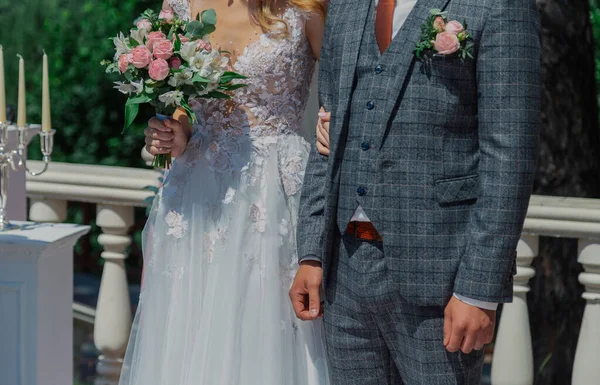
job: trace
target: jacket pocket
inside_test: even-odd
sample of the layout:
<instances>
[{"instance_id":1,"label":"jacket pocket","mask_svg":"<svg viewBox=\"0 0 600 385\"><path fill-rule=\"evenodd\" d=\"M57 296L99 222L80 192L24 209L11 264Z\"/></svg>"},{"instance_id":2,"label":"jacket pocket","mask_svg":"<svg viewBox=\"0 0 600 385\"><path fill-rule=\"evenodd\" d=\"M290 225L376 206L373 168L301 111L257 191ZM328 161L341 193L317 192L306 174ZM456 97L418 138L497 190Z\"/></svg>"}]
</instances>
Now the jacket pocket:
<instances>
[{"instance_id":1,"label":"jacket pocket","mask_svg":"<svg viewBox=\"0 0 600 385\"><path fill-rule=\"evenodd\" d=\"M476 174L466 176L450 178L439 179L435 181L434 189L434 193L437 201L440 205L445 206L463 203L474 203L477 199L479 195L479 176Z\"/></svg>"}]
</instances>

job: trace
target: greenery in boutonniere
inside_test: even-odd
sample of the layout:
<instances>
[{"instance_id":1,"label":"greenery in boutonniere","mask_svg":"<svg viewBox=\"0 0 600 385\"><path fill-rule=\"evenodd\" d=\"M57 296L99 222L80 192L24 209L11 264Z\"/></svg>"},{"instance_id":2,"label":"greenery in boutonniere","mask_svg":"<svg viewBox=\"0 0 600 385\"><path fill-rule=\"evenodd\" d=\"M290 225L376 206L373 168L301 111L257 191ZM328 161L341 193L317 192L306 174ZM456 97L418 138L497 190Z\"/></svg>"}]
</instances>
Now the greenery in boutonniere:
<instances>
[{"instance_id":1,"label":"greenery in boutonniere","mask_svg":"<svg viewBox=\"0 0 600 385\"><path fill-rule=\"evenodd\" d=\"M415 54L418 59L423 60L430 58L434 55L448 56L455 55L462 60L469 58L473 60L473 49L474 45L472 37L467 31L467 27L466 22L462 24L455 20L449 21L447 16L447 12L443 12L439 9L431 9L429 18L421 27L421 37L415 48Z\"/></svg>"}]
</instances>

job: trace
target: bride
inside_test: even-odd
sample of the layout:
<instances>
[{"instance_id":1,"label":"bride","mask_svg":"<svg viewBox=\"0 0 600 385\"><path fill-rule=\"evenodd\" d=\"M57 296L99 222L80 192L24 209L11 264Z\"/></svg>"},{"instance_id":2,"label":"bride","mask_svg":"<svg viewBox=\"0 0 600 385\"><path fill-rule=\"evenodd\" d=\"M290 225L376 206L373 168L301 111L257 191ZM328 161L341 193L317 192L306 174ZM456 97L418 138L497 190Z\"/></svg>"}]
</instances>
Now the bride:
<instances>
[{"instance_id":1,"label":"bride","mask_svg":"<svg viewBox=\"0 0 600 385\"><path fill-rule=\"evenodd\" d=\"M147 131L147 148L154 154L172 151L176 159L155 201L144 232L144 282L120 381L121 385L318 385L330 384L321 321L306 323L297 320L289 301L288 293L297 265L295 234L300 190L310 146L303 136L302 121L315 64L319 54L323 29L325 5L318 0L246 0L211 1L165 0L162 9L175 11L181 18L189 19L205 8L214 8L220 18L211 44L230 53L234 70L247 76L247 87L236 90L232 100L198 100L193 105L199 123L191 127L185 118L177 116L163 123L153 118Z\"/></svg>"}]
</instances>

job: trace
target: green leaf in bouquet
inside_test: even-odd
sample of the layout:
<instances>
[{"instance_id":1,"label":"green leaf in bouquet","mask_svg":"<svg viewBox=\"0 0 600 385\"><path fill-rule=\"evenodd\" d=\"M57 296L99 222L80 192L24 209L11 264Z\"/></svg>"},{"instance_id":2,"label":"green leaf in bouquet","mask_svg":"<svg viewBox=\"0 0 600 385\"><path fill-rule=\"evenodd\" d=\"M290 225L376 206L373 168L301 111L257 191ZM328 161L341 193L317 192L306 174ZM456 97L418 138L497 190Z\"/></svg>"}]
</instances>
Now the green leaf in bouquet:
<instances>
[{"instance_id":1,"label":"green leaf in bouquet","mask_svg":"<svg viewBox=\"0 0 600 385\"><path fill-rule=\"evenodd\" d=\"M151 102L151 98L144 94L129 97L125 105L125 120L123 129L122 133L124 133L134 121L139 111L139 104Z\"/></svg>"},{"instance_id":2,"label":"green leaf in bouquet","mask_svg":"<svg viewBox=\"0 0 600 385\"><path fill-rule=\"evenodd\" d=\"M125 119L124 126L122 132L122 134L126 132L126 131L133 122L137 116L139 111L139 104L132 104L126 103L125 108Z\"/></svg>"},{"instance_id":3,"label":"green leaf in bouquet","mask_svg":"<svg viewBox=\"0 0 600 385\"><path fill-rule=\"evenodd\" d=\"M246 79L248 78L240 74L233 72L226 72L221 76L220 80L220 84L225 84L230 82L235 79Z\"/></svg>"},{"instance_id":4,"label":"green leaf in bouquet","mask_svg":"<svg viewBox=\"0 0 600 385\"><path fill-rule=\"evenodd\" d=\"M212 82L208 79L204 77L200 76L200 74L199 73L195 73L192 79L192 82L195 83L209 83Z\"/></svg>"},{"instance_id":5,"label":"green leaf in bouquet","mask_svg":"<svg viewBox=\"0 0 600 385\"><path fill-rule=\"evenodd\" d=\"M208 98L221 99L228 99L232 98L228 95L224 93L217 91L211 91L211 92L204 96L204 97Z\"/></svg>"},{"instance_id":6,"label":"green leaf in bouquet","mask_svg":"<svg viewBox=\"0 0 600 385\"><path fill-rule=\"evenodd\" d=\"M193 21L189 23L188 23L186 27L186 32L193 37L202 37L203 35L204 24L200 21Z\"/></svg>"},{"instance_id":7,"label":"green leaf in bouquet","mask_svg":"<svg viewBox=\"0 0 600 385\"><path fill-rule=\"evenodd\" d=\"M124 73L123 72L123 77L124 76L126 80L130 81L130 82L134 80L134 77L132 73L129 70Z\"/></svg>"},{"instance_id":8,"label":"green leaf in bouquet","mask_svg":"<svg viewBox=\"0 0 600 385\"><path fill-rule=\"evenodd\" d=\"M200 36L203 37L207 35L209 35L215 32L216 28L215 25L213 25L207 24L209 25L205 25Z\"/></svg>"},{"instance_id":9,"label":"green leaf in bouquet","mask_svg":"<svg viewBox=\"0 0 600 385\"><path fill-rule=\"evenodd\" d=\"M231 91L239 89L247 86L247 84L225 84L227 85L223 85L219 86L219 89L222 90L227 91Z\"/></svg>"},{"instance_id":10,"label":"green leaf in bouquet","mask_svg":"<svg viewBox=\"0 0 600 385\"><path fill-rule=\"evenodd\" d=\"M210 25L215 26L217 21L216 13L214 9L209 9L202 12L201 17L202 22L206 25Z\"/></svg>"},{"instance_id":11,"label":"green leaf in bouquet","mask_svg":"<svg viewBox=\"0 0 600 385\"><path fill-rule=\"evenodd\" d=\"M131 47L134 48L138 47L141 43L136 40L137 39L131 38L130 37L129 42Z\"/></svg>"},{"instance_id":12,"label":"green leaf in bouquet","mask_svg":"<svg viewBox=\"0 0 600 385\"><path fill-rule=\"evenodd\" d=\"M183 107L190 122L192 124L196 122L196 116L194 112L189 105L188 99L189 98L185 97L181 100L181 107Z\"/></svg>"},{"instance_id":13,"label":"green leaf in bouquet","mask_svg":"<svg viewBox=\"0 0 600 385\"><path fill-rule=\"evenodd\" d=\"M178 33L177 35L176 33L174 47L174 51L180 51L181 47L181 40Z\"/></svg>"},{"instance_id":14,"label":"green leaf in bouquet","mask_svg":"<svg viewBox=\"0 0 600 385\"><path fill-rule=\"evenodd\" d=\"M171 26L167 34L167 39L171 41L175 33L175 26Z\"/></svg>"}]
</instances>

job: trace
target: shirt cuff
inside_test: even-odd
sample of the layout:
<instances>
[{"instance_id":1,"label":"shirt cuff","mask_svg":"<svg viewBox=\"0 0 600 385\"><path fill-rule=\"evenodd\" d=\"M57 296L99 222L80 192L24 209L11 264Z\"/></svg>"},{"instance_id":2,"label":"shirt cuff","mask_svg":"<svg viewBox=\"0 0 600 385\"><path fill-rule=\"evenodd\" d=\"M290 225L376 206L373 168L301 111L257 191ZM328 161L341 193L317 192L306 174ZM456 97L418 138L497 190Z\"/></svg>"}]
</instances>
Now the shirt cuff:
<instances>
[{"instance_id":1,"label":"shirt cuff","mask_svg":"<svg viewBox=\"0 0 600 385\"><path fill-rule=\"evenodd\" d=\"M453 296L462 302L472 306L487 310L496 311L498 306L498 304L496 303L478 300L474 299L455 293L454 292Z\"/></svg>"},{"instance_id":2,"label":"shirt cuff","mask_svg":"<svg viewBox=\"0 0 600 385\"><path fill-rule=\"evenodd\" d=\"M321 262L321 260L315 256L313 255L308 255L299 260L299 263L307 261L312 261Z\"/></svg>"}]
</instances>

